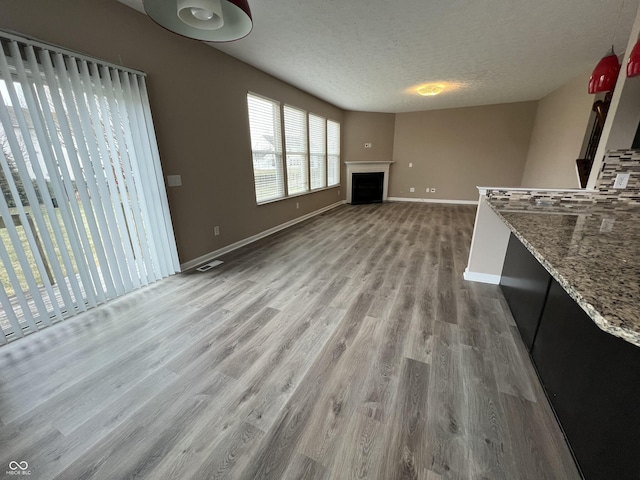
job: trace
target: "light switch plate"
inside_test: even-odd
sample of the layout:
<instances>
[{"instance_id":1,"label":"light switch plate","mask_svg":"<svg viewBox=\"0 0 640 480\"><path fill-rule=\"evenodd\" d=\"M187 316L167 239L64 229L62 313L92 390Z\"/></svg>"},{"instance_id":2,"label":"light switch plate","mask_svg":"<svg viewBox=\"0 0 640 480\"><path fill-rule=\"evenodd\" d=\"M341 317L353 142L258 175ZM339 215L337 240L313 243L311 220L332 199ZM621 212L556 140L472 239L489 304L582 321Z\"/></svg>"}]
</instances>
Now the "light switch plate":
<instances>
[{"instance_id":1,"label":"light switch plate","mask_svg":"<svg viewBox=\"0 0 640 480\"><path fill-rule=\"evenodd\" d=\"M181 175L167 175L167 183L169 187L171 187L182 186Z\"/></svg>"}]
</instances>

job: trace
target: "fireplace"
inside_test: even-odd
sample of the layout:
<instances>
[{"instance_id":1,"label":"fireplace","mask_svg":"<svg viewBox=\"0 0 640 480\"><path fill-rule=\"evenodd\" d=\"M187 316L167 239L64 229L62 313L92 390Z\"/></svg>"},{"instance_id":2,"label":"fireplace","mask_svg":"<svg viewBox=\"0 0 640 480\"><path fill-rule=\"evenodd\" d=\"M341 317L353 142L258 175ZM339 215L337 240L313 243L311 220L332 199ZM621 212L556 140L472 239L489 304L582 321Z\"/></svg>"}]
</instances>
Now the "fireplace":
<instances>
[{"instance_id":1,"label":"fireplace","mask_svg":"<svg viewBox=\"0 0 640 480\"><path fill-rule=\"evenodd\" d=\"M366 172L362 173L352 173L352 204L382 203L383 200L384 180L385 173L381 172Z\"/></svg>"},{"instance_id":2,"label":"fireplace","mask_svg":"<svg viewBox=\"0 0 640 480\"><path fill-rule=\"evenodd\" d=\"M346 175L347 185L347 195L346 199L348 203L378 203L386 201L387 197L390 165L394 162L391 161L362 161L358 162L345 162L347 169Z\"/></svg>"}]
</instances>

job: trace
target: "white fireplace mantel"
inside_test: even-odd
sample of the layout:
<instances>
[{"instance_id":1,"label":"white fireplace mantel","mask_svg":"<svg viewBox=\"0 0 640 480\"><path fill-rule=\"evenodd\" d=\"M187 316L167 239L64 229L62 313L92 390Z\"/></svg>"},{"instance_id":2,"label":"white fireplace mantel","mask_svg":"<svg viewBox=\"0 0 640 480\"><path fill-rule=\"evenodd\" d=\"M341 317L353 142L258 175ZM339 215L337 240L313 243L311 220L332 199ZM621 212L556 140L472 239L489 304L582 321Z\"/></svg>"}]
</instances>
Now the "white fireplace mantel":
<instances>
[{"instance_id":1,"label":"white fireplace mantel","mask_svg":"<svg viewBox=\"0 0 640 480\"><path fill-rule=\"evenodd\" d=\"M346 197L347 203L352 203L352 173L362 173L369 172L376 173L380 172L384 173L383 190L383 202L387 201L388 191L389 169L393 161L352 161L348 162L344 162L347 168L347 188Z\"/></svg>"}]
</instances>

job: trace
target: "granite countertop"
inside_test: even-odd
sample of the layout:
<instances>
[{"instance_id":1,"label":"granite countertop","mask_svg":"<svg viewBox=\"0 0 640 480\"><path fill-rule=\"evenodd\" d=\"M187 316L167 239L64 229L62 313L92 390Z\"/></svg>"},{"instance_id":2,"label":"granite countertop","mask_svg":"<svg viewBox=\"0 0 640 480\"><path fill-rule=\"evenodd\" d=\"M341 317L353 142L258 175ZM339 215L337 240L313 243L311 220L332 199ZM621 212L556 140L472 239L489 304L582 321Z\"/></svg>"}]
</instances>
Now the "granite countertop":
<instances>
[{"instance_id":1,"label":"granite countertop","mask_svg":"<svg viewBox=\"0 0 640 480\"><path fill-rule=\"evenodd\" d=\"M522 200L509 201L490 199L489 205L553 277L586 312L602 330L640 346L640 206L601 202L585 204L566 204L542 205Z\"/></svg>"}]
</instances>

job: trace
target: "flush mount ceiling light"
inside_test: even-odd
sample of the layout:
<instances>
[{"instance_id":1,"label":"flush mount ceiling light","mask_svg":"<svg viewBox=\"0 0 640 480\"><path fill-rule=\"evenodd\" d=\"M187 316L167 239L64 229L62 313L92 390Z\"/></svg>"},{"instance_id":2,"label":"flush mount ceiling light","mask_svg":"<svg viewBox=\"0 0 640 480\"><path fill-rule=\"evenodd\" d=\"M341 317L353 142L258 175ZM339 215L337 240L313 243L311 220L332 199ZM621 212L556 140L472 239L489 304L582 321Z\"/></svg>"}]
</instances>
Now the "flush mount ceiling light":
<instances>
[{"instance_id":1,"label":"flush mount ceiling light","mask_svg":"<svg viewBox=\"0 0 640 480\"><path fill-rule=\"evenodd\" d=\"M611 91L615 86L620 69L620 63L617 56L615 54L612 46L610 53L601 59L594 69L589 81L588 90L588 94L594 94Z\"/></svg>"},{"instance_id":2,"label":"flush mount ceiling light","mask_svg":"<svg viewBox=\"0 0 640 480\"><path fill-rule=\"evenodd\" d=\"M439 84L433 83L431 84L427 84L420 86L416 89L417 93L423 96L432 96L437 95L445 90L445 84Z\"/></svg>"},{"instance_id":3,"label":"flush mount ceiling light","mask_svg":"<svg viewBox=\"0 0 640 480\"><path fill-rule=\"evenodd\" d=\"M247 0L144 0L144 8L149 17L161 26L173 32L186 37L212 42L227 42L237 40L246 36L251 32L253 24L249 6Z\"/></svg>"}]
</instances>

